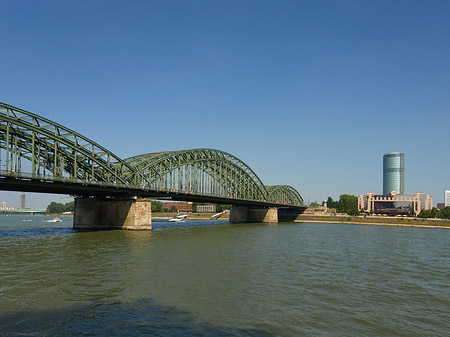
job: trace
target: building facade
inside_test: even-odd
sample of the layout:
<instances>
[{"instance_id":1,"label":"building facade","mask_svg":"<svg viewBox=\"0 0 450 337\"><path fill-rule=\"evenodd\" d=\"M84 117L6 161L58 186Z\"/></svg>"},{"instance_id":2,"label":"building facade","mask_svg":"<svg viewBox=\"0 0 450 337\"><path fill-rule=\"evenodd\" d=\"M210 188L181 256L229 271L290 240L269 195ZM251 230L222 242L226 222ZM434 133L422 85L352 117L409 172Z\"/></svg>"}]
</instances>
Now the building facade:
<instances>
[{"instance_id":1,"label":"building facade","mask_svg":"<svg viewBox=\"0 0 450 337\"><path fill-rule=\"evenodd\" d=\"M387 195L393 192L401 195L405 195L404 181L405 161L405 157L403 153L397 152L390 153L384 154L383 159L383 194Z\"/></svg>"},{"instance_id":2,"label":"building facade","mask_svg":"<svg viewBox=\"0 0 450 337\"><path fill-rule=\"evenodd\" d=\"M196 212L201 213L215 213L216 211L216 205L214 204L211 204L207 205L201 205L197 206L196 211Z\"/></svg>"},{"instance_id":3,"label":"building facade","mask_svg":"<svg viewBox=\"0 0 450 337\"><path fill-rule=\"evenodd\" d=\"M450 190L446 190L444 196L444 201L445 207L450 206Z\"/></svg>"},{"instance_id":4,"label":"building facade","mask_svg":"<svg viewBox=\"0 0 450 337\"><path fill-rule=\"evenodd\" d=\"M23 209L27 208L25 206L25 195L23 192L19 194L19 209Z\"/></svg>"},{"instance_id":5,"label":"building facade","mask_svg":"<svg viewBox=\"0 0 450 337\"><path fill-rule=\"evenodd\" d=\"M431 195L425 195L421 192L415 192L414 195L400 195L395 193L387 195L377 195L373 192L367 192L365 196L361 194L358 198L358 210L370 213L390 215L410 215L414 210L415 216L419 215L422 210L431 210L433 204Z\"/></svg>"},{"instance_id":6,"label":"building facade","mask_svg":"<svg viewBox=\"0 0 450 337\"><path fill-rule=\"evenodd\" d=\"M192 212L192 202L186 202L188 203L180 202L165 202L161 204L161 208L169 211L174 210L178 212Z\"/></svg>"}]
</instances>

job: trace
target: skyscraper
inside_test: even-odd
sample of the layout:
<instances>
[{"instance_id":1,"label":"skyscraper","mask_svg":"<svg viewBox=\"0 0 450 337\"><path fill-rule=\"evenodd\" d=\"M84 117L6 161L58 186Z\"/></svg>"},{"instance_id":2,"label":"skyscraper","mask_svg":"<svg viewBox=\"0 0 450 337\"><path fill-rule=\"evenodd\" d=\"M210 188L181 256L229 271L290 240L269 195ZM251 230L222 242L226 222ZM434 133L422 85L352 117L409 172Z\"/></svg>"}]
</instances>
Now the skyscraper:
<instances>
[{"instance_id":1,"label":"skyscraper","mask_svg":"<svg viewBox=\"0 0 450 337\"><path fill-rule=\"evenodd\" d=\"M25 209L25 195L22 191L19 195L19 209Z\"/></svg>"},{"instance_id":2,"label":"skyscraper","mask_svg":"<svg viewBox=\"0 0 450 337\"><path fill-rule=\"evenodd\" d=\"M446 190L444 196L444 201L445 207L450 206L450 190Z\"/></svg>"},{"instance_id":3,"label":"skyscraper","mask_svg":"<svg viewBox=\"0 0 450 337\"><path fill-rule=\"evenodd\" d=\"M399 152L388 153L383 155L383 194L386 195L392 192L396 192L401 195L404 195L404 175L405 163L404 154Z\"/></svg>"}]
</instances>

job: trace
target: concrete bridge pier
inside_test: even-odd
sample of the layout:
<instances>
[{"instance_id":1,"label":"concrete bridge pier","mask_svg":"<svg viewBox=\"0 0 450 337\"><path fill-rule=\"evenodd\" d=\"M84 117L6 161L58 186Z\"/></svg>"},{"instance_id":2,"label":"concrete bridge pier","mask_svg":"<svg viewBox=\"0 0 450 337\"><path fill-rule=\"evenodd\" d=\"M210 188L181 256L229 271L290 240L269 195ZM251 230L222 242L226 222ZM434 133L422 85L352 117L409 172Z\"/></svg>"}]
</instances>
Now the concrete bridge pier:
<instances>
[{"instance_id":1,"label":"concrete bridge pier","mask_svg":"<svg viewBox=\"0 0 450 337\"><path fill-rule=\"evenodd\" d=\"M283 207L278 209L278 214L279 222L294 222L297 218L300 215L304 212L307 207L295 208L283 208Z\"/></svg>"},{"instance_id":2,"label":"concrete bridge pier","mask_svg":"<svg viewBox=\"0 0 450 337\"><path fill-rule=\"evenodd\" d=\"M73 229L82 230L95 230L118 229L143 230L152 230L151 213L151 203L150 199L130 198L91 198L77 197L75 203Z\"/></svg>"},{"instance_id":3,"label":"concrete bridge pier","mask_svg":"<svg viewBox=\"0 0 450 337\"><path fill-rule=\"evenodd\" d=\"M278 223L278 210L276 207L266 208L251 208L243 206L232 206L230 212L230 220L232 223L251 222Z\"/></svg>"}]
</instances>

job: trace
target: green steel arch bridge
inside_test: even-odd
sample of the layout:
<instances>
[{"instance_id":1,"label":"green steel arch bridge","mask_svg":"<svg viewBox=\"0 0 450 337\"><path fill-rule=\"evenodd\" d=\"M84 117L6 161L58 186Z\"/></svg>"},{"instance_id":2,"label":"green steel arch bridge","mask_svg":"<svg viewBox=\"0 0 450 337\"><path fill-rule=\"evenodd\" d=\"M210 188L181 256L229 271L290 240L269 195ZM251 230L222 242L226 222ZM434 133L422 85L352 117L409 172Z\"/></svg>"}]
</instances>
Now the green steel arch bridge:
<instances>
[{"instance_id":1,"label":"green steel arch bridge","mask_svg":"<svg viewBox=\"0 0 450 337\"><path fill-rule=\"evenodd\" d=\"M122 159L104 147L82 135L62 125L35 114L0 102L0 189L7 190L67 194L88 197L126 197L153 198L218 203L252 207L280 207L301 210L305 209L302 197L294 188L284 185L266 186L251 168L240 159L228 153L218 150L205 148L144 154Z\"/></svg>"}]
</instances>

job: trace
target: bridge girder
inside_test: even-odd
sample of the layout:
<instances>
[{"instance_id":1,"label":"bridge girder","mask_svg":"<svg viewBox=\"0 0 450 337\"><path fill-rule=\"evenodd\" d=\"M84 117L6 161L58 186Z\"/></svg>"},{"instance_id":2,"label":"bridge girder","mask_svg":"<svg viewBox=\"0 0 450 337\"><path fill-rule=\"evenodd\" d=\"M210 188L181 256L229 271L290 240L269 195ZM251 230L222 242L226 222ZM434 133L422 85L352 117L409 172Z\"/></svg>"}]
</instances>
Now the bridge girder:
<instances>
[{"instance_id":1,"label":"bridge girder","mask_svg":"<svg viewBox=\"0 0 450 337\"><path fill-rule=\"evenodd\" d=\"M263 183L250 167L236 157L223 151L203 148L187 150L145 154L126 159L126 161L135 167L138 175L146 186L158 189L163 188L186 191L190 193L207 194L230 198L237 198L249 200L259 200L264 201L269 200L269 196Z\"/></svg>"},{"instance_id":2,"label":"bridge girder","mask_svg":"<svg viewBox=\"0 0 450 337\"><path fill-rule=\"evenodd\" d=\"M253 170L237 157L223 151L205 148L144 154L125 159L120 158L110 151L84 136L59 124L32 113L0 102L0 171L4 172L3 176L22 178L44 179L58 181L68 181L72 184L86 184L146 191L183 193L204 198L208 196L223 200L236 199L246 201L297 206L303 205L303 199L295 189L286 185L265 186Z\"/></svg>"},{"instance_id":3,"label":"bridge girder","mask_svg":"<svg viewBox=\"0 0 450 337\"><path fill-rule=\"evenodd\" d=\"M132 168L124 161L103 147L78 133L59 124L24 110L0 103L0 148L6 152L4 161L5 171L21 173L23 169L21 163L22 158L29 160L29 173L34 176L48 176L63 177L83 181L94 181L106 183L117 183L127 185L133 183ZM125 172L130 174L121 174Z\"/></svg>"}]
</instances>

